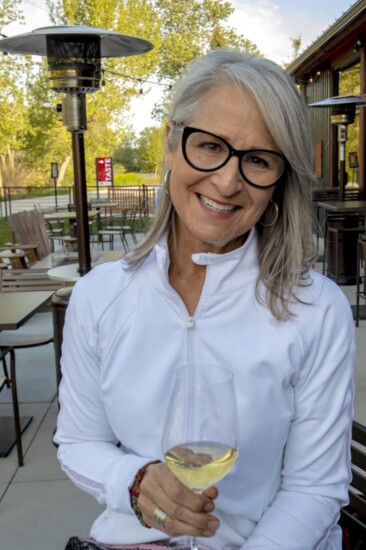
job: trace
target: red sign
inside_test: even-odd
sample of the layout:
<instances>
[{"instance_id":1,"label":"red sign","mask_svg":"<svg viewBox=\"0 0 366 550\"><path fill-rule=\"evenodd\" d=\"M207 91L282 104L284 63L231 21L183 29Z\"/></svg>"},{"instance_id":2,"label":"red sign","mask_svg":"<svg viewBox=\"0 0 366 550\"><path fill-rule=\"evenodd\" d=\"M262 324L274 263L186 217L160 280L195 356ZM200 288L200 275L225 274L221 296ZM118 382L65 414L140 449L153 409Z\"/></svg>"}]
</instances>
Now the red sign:
<instances>
[{"instance_id":1,"label":"red sign","mask_svg":"<svg viewBox=\"0 0 366 550\"><path fill-rule=\"evenodd\" d=\"M112 157L101 157L96 159L97 184L103 186L113 186L113 161Z\"/></svg>"}]
</instances>

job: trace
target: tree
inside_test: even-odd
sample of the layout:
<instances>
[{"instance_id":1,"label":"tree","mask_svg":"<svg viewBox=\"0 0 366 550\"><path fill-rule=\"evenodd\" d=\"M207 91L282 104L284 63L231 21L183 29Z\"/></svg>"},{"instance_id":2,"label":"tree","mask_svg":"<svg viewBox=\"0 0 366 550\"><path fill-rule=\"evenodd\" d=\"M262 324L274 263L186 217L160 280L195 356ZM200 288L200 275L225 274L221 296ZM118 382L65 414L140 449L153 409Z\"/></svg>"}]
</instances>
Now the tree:
<instances>
[{"instance_id":1,"label":"tree","mask_svg":"<svg viewBox=\"0 0 366 550\"><path fill-rule=\"evenodd\" d=\"M159 53L160 59L157 74L162 79L167 79L171 82L177 79L188 64L200 55L217 46L230 46L240 50L258 55L260 53L255 45L241 35L237 35L235 31L227 26L227 19L235 11L230 3L223 0L191 0L187 2L180 0L156 0L155 3L162 30L162 43Z\"/></svg>"},{"instance_id":2,"label":"tree","mask_svg":"<svg viewBox=\"0 0 366 550\"><path fill-rule=\"evenodd\" d=\"M302 44L302 39L300 34L298 37L294 38L290 38L290 39L292 43L293 53L293 60L295 59L299 56L299 52Z\"/></svg>"},{"instance_id":3,"label":"tree","mask_svg":"<svg viewBox=\"0 0 366 550\"><path fill-rule=\"evenodd\" d=\"M124 171L129 172L138 172L141 168L138 148L131 139L127 139L118 147L113 156L114 161L118 164L122 166Z\"/></svg>"},{"instance_id":4,"label":"tree","mask_svg":"<svg viewBox=\"0 0 366 550\"><path fill-rule=\"evenodd\" d=\"M21 8L21 0L0 0L0 32L2 32L3 28L11 23L16 21L20 22L24 21L24 17Z\"/></svg>"},{"instance_id":5,"label":"tree","mask_svg":"<svg viewBox=\"0 0 366 550\"><path fill-rule=\"evenodd\" d=\"M27 112L24 89L25 78L29 70L29 58L20 59L19 55L13 58L0 52L0 118L1 122L0 129L0 188L4 185L21 185L20 177L24 181L30 175L23 166L24 158L24 134L27 123ZM22 20L20 9L20 1L14 0L3 0L0 4L0 30L2 31L4 26L16 20Z\"/></svg>"},{"instance_id":6,"label":"tree","mask_svg":"<svg viewBox=\"0 0 366 550\"><path fill-rule=\"evenodd\" d=\"M142 131L138 140L138 146L140 161L140 170L146 173L152 173L156 175L159 173L162 166L163 156L163 140L164 126L157 127L156 125L152 127L149 127Z\"/></svg>"},{"instance_id":7,"label":"tree","mask_svg":"<svg viewBox=\"0 0 366 550\"><path fill-rule=\"evenodd\" d=\"M213 48L226 45L252 53L259 54L255 45L236 33L227 24L228 17L233 11L231 4L223 0L101 0L47 0L52 24L74 24L87 25L111 30L151 41L155 48L147 54L120 58L103 59L103 79L106 84L102 91L86 95L88 130L85 134L85 143L87 182L91 185L95 184L95 157L112 155L119 145L132 137L131 128L125 123L131 99L139 93L140 84L151 79L159 79L169 87L180 75L187 64L199 55ZM61 103L61 96L50 89L45 58L31 65L20 86L19 78L25 56L13 56L12 59L22 59L11 64L7 75L4 67L0 67L0 115L6 123L0 133L0 154L8 149L24 152L23 163L42 176L38 179L49 181L49 162L58 162L60 166L59 182L72 183L71 144L70 136L55 109L57 103ZM141 137L142 162L152 170L157 171L161 154L156 143L157 129L148 129ZM4 0L3 6L11 7L10 13L0 12L0 23L6 24L18 17L20 2L16 0ZM163 120L166 108L161 106L159 120Z\"/></svg>"},{"instance_id":8,"label":"tree","mask_svg":"<svg viewBox=\"0 0 366 550\"><path fill-rule=\"evenodd\" d=\"M50 163L56 161L59 165L58 186L66 178L66 183L71 184L72 178L70 161L71 155L70 137L61 121L61 115L57 113L56 106L61 100L58 94L52 91L50 87L46 58L41 58L36 71L32 72L28 78L27 87L28 117L28 123L25 135L25 149L27 153L27 164L40 175L34 182L35 186L42 181L49 183L50 175Z\"/></svg>"}]
</instances>

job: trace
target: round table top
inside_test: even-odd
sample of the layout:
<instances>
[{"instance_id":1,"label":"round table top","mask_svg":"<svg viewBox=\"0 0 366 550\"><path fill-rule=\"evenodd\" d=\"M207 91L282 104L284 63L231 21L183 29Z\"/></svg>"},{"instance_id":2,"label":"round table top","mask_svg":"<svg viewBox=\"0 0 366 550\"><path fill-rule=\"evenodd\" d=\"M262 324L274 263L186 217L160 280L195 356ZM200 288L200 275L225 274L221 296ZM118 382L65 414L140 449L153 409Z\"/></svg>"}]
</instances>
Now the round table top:
<instances>
[{"instance_id":1,"label":"round table top","mask_svg":"<svg viewBox=\"0 0 366 550\"><path fill-rule=\"evenodd\" d=\"M79 263L75 262L57 266L52 268L47 271L48 276L52 279L57 280L72 282L76 282L80 279L80 275L78 271L79 267ZM118 261L123 255L123 251L119 250L113 250L111 251L103 251L97 261L91 266L93 267L102 263L112 261Z\"/></svg>"},{"instance_id":2,"label":"round table top","mask_svg":"<svg viewBox=\"0 0 366 550\"><path fill-rule=\"evenodd\" d=\"M80 279L80 275L78 271L79 267L79 263L74 263L70 264L57 266L52 268L47 271L48 277L55 280L70 281L75 282Z\"/></svg>"}]
</instances>

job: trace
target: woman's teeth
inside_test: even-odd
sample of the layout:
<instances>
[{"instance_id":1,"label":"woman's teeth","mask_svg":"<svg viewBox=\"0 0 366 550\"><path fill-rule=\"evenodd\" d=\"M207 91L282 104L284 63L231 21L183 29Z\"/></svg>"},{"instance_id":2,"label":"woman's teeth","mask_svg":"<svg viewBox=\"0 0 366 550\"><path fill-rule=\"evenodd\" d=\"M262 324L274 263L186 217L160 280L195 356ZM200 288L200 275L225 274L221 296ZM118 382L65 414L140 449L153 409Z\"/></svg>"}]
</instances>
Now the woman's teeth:
<instances>
[{"instance_id":1,"label":"woman's teeth","mask_svg":"<svg viewBox=\"0 0 366 550\"><path fill-rule=\"evenodd\" d=\"M204 196L200 195L199 197L202 203L208 208L216 212L224 213L228 213L232 212L235 208L235 206L231 205L226 205L218 203Z\"/></svg>"}]
</instances>

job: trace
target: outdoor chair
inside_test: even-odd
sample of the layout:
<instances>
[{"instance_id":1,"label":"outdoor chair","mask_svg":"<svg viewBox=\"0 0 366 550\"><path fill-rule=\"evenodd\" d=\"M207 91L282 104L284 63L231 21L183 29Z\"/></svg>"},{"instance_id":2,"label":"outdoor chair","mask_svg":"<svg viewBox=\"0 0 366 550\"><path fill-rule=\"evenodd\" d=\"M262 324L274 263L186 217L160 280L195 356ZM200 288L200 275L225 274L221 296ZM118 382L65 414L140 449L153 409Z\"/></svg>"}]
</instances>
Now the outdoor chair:
<instances>
[{"instance_id":1,"label":"outdoor chair","mask_svg":"<svg viewBox=\"0 0 366 550\"><path fill-rule=\"evenodd\" d=\"M349 490L349 504L342 509L339 522L342 528L343 534L343 546L344 550L362 550L366 548L366 426L356 421L353 421L352 428L351 457L351 462L352 478Z\"/></svg>"},{"instance_id":2,"label":"outdoor chair","mask_svg":"<svg viewBox=\"0 0 366 550\"><path fill-rule=\"evenodd\" d=\"M21 436L21 430L18 399L17 392L15 365L15 353L13 348L9 347L5 347L0 350L0 359L3 365L4 375L0 377L0 393L4 388L11 389L13 410L15 434L16 436L16 442L18 461L20 467L24 465L23 456ZM6 363L5 358L8 353L10 356L10 376Z\"/></svg>"},{"instance_id":3,"label":"outdoor chair","mask_svg":"<svg viewBox=\"0 0 366 550\"><path fill-rule=\"evenodd\" d=\"M8 217L9 223L20 247L23 245L32 244L36 249L39 260L42 259L51 253L51 246L46 227L45 221L42 213L35 210L29 210L12 214Z\"/></svg>"},{"instance_id":4,"label":"outdoor chair","mask_svg":"<svg viewBox=\"0 0 366 550\"><path fill-rule=\"evenodd\" d=\"M6 242L3 247L0 247L0 259L5 259L8 267L17 269L22 268L26 268L30 267L38 261L39 257L37 251L37 246L34 244L21 244L13 242Z\"/></svg>"},{"instance_id":5,"label":"outdoor chair","mask_svg":"<svg viewBox=\"0 0 366 550\"><path fill-rule=\"evenodd\" d=\"M16 396L16 367L15 350L20 349L31 348L48 344L54 341L53 319L51 310L37 313L16 330L2 330L0 333L0 356L3 366L5 381L1 377L2 384L11 385L13 394L14 416L19 417L19 413L14 411L16 406L18 412L18 404ZM1 292L23 291L52 290L63 287L63 282L50 280L45 270L28 269L26 270L0 270ZM20 429L16 433L19 465L23 466L23 461L20 438ZM10 366L10 375L9 377L5 356L9 351L9 347L11 351Z\"/></svg>"},{"instance_id":6,"label":"outdoor chair","mask_svg":"<svg viewBox=\"0 0 366 550\"><path fill-rule=\"evenodd\" d=\"M359 236L357 244L357 264L356 287L356 308L355 317L356 327L360 326L359 325L360 315L360 298L366 299L366 264L365 266L366 258L366 235L363 234ZM363 274L360 273L363 271Z\"/></svg>"},{"instance_id":7,"label":"outdoor chair","mask_svg":"<svg viewBox=\"0 0 366 550\"><path fill-rule=\"evenodd\" d=\"M137 233L138 212L139 208L136 204L127 214L126 219L127 221L128 219L129 225L126 224L126 228L125 232L126 236L129 233L135 245L136 243L137 245L137 240L136 231Z\"/></svg>"},{"instance_id":8,"label":"outdoor chair","mask_svg":"<svg viewBox=\"0 0 366 550\"><path fill-rule=\"evenodd\" d=\"M58 219L59 220L45 220L47 231L48 236L50 239L52 252L54 248L54 239L58 237L62 238L64 235L64 225L63 221Z\"/></svg>"},{"instance_id":9,"label":"outdoor chair","mask_svg":"<svg viewBox=\"0 0 366 550\"><path fill-rule=\"evenodd\" d=\"M12 250L10 246L0 247L0 257L3 268L11 268L20 269L18 268L26 269L28 266L27 262L26 255L23 251L16 251ZM12 248L15 246L13 244Z\"/></svg>"},{"instance_id":10,"label":"outdoor chair","mask_svg":"<svg viewBox=\"0 0 366 550\"><path fill-rule=\"evenodd\" d=\"M98 230L98 241L102 246L103 251L104 249L104 242L106 237L106 241L109 245L110 250L114 250L114 237L118 236L121 240L122 245L125 251L128 251L128 242L126 236L126 232L130 230L130 226L126 222L128 211L126 208L119 217L110 216L106 227L102 229Z\"/></svg>"}]
</instances>

